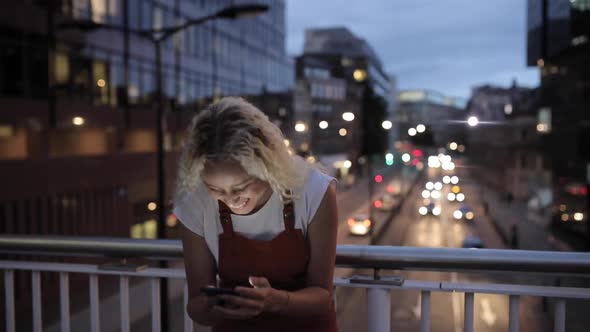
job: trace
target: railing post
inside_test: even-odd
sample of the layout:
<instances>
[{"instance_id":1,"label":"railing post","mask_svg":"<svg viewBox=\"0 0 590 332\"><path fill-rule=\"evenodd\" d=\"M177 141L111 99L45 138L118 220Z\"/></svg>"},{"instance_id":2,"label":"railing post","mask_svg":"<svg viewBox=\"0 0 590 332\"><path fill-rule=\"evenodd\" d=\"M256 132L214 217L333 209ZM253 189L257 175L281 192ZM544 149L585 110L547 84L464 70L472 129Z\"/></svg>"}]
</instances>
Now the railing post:
<instances>
[{"instance_id":1,"label":"railing post","mask_svg":"<svg viewBox=\"0 0 590 332\"><path fill-rule=\"evenodd\" d=\"M389 289L385 288L377 288L369 287L367 290L367 300L368 322L368 331L373 332L390 331L391 309L391 298Z\"/></svg>"},{"instance_id":2,"label":"railing post","mask_svg":"<svg viewBox=\"0 0 590 332\"><path fill-rule=\"evenodd\" d=\"M161 317L160 306L161 308L160 287L161 287L159 278L151 278L151 297L152 309L151 307L152 313L152 332L161 332Z\"/></svg>"},{"instance_id":3,"label":"railing post","mask_svg":"<svg viewBox=\"0 0 590 332\"><path fill-rule=\"evenodd\" d=\"M420 314L421 318L421 332L430 332L430 326L431 304L431 295L430 291L426 290L422 290L421 293L420 303L421 305L421 310Z\"/></svg>"},{"instance_id":4,"label":"railing post","mask_svg":"<svg viewBox=\"0 0 590 332\"><path fill-rule=\"evenodd\" d=\"M562 298L558 298L555 305L554 331L557 332L565 332L566 320L566 300Z\"/></svg>"},{"instance_id":5,"label":"railing post","mask_svg":"<svg viewBox=\"0 0 590 332\"><path fill-rule=\"evenodd\" d=\"M120 287L119 291L120 301L120 308L121 318L120 322L121 326L121 332L129 332L130 330L129 302L129 276L120 276Z\"/></svg>"},{"instance_id":6,"label":"railing post","mask_svg":"<svg viewBox=\"0 0 590 332\"><path fill-rule=\"evenodd\" d=\"M89 289L90 311L90 332L100 332L100 320L99 309L100 303L99 290L98 275L92 273L89 278Z\"/></svg>"},{"instance_id":7,"label":"railing post","mask_svg":"<svg viewBox=\"0 0 590 332\"><path fill-rule=\"evenodd\" d=\"M33 332L42 332L42 305L41 282L41 277L39 271L32 271L32 288L33 310Z\"/></svg>"},{"instance_id":8,"label":"railing post","mask_svg":"<svg viewBox=\"0 0 590 332\"><path fill-rule=\"evenodd\" d=\"M64 272L60 272L59 276L60 282L60 298L61 332L70 332L70 312L69 289L69 277L68 273Z\"/></svg>"},{"instance_id":9,"label":"railing post","mask_svg":"<svg viewBox=\"0 0 590 332\"><path fill-rule=\"evenodd\" d=\"M5 303L6 325L6 332L15 332L15 316L14 293L14 273L12 270L8 270L4 272L5 296Z\"/></svg>"},{"instance_id":10,"label":"railing post","mask_svg":"<svg viewBox=\"0 0 590 332\"><path fill-rule=\"evenodd\" d=\"M512 332L518 332L519 328L519 302L520 298L519 295L510 295L509 298L509 331Z\"/></svg>"},{"instance_id":11,"label":"railing post","mask_svg":"<svg viewBox=\"0 0 590 332\"><path fill-rule=\"evenodd\" d=\"M464 331L467 332L472 332L474 328L474 293L472 292L466 292L464 295Z\"/></svg>"}]
</instances>

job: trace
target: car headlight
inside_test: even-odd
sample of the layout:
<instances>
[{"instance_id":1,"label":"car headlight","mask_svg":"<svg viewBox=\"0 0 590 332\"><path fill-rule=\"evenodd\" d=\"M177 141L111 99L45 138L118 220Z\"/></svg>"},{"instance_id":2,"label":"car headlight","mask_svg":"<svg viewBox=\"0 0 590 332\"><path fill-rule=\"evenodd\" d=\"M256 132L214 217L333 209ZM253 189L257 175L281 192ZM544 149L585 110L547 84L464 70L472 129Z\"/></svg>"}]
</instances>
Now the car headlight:
<instances>
[{"instance_id":1,"label":"car headlight","mask_svg":"<svg viewBox=\"0 0 590 332\"><path fill-rule=\"evenodd\" d=\"M418 212L422 215L426 215L428 213L428 209L425 207L423 206L419 208Z\"/></svg>"},{"instance_id":2,"label":"car headlight","mask_svg":"<svg viewBox=\"0 0 590 332\"><path fill-rule=\"evenodd\" d=\"M459 210L455 210L453 214L453 217L456 219L461 219L463 215L463 213Z\"/></svg>"},{"instance_id":3,"label":"car headlight","mask_svg":"<svg viewBox=\"0 0 590 332\"><path fill-rule=\"evenodd\" d=\"M454 201L456 197L457 196L453 193L448 193L447 197L449 201Z\"/></svg>"},{"instance_id":4,"label":"car headlight","mask_svg":"<svg viewBox=\"0 0 590 332\"><path fill-rule=\"evenodd\" d=\"M458 193L456 196L457 201L461 202L464 201L465 197L463 193Z\"/></svg>"},{"instance_id":5,"label":"car headlight","mask_svg":"<svg viewBox=\"0 0 590 332\"><path fill-rule=\"evenodd\" d=\"M473 212L470 211L465 214L466 219L471 220L475 217L474 216Z\"/></svg>"},{"instance_id":6,"label":"car headlight","mask_svg":"<svg viewBox=\"0 0 590 332\"><path fill-rule=\"evenodd\" d=\"M438 216L441 214L441 208L437 206L438 207L434 207L432 210L433 215Z\"/></svg>"}]
</instances>

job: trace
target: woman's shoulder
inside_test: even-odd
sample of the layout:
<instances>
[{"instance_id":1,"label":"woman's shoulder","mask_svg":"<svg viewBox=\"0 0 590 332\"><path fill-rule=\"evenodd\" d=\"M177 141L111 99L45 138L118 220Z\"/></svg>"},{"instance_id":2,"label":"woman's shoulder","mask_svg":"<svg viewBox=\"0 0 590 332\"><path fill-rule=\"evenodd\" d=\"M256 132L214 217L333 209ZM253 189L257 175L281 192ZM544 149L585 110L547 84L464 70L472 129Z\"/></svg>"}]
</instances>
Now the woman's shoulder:
<instances>
[{"instance_id":1,"label":"woman's shoulder","mask_svg":"<svg viewBox=\"0 0 590 332\"><path fill-rule=\"evenodd\" d=\"M203 186L197 186L189 191L187 191L177 195L174 199L173 204L173 212L184 225L200 235L203 235L203 225L207 215L209 215L214 207L208 194Z\"/></svg>"},{"instance_id":2,"label":"woman's shoulder","mask_svg":"<svg viewBox=\"0 0 590 332\"><path fill-rule=\"evenodd\" d=\"M325 191L328 186L332 181L336 181L335 178L325 173L321 170L315 167L310 167L307 176L304 187L304 192L313 191L316 189L319 189Z\"/></svg>"},{"instance_id":3,"label":"woman's shoulder","mask_svg":"<svg viewBox=\"0 0 590 332\"><path fill-rule=\"evenodd\" d=\"M184 191L181 193L177 193L173 201L174 206L181 206L188 205L192 206L201 205L205 205L207 196L208 196L206 189L203 185L198 185L188 190Z\"/></svg>"},{"instance_id":4,"label":"woman's shoulder","mask_svg":"<svg viewBox=\"0 0 590 332\"><path fill-rule=\"evenodd\" d=\"M315 214L328 188L332 182L337 180L316 168L311 167L309 170L305 183L300 194L295 201L296 208L305 216L306 223L310 222Z\"/></svg>"}]
</instances>

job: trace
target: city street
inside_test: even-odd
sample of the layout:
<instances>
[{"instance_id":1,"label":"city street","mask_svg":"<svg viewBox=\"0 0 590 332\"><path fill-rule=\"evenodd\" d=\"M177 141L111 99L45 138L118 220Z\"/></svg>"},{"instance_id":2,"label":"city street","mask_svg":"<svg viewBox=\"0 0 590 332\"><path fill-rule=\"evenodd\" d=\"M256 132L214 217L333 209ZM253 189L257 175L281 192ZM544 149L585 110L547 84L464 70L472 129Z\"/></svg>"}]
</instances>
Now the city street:
<instances>
[{"instance_id":1,"label":"city street","mask_svg":"<svg viewBox=\"0 0 590 332\"><path fill-rule=\"evenodd\" d=\"M409 194L398 215L387 225L376 244L385 245L428 247L461 247L464 238L471 235L478 235L488 248L503 248L502 242L486 218L480 218L483 214L480 198L467 196L465 203L472 207L475 217L473 221L454 221L452 213L461 203L451 203L447 201L446 196L450 189L448 185L444 188L440 200L442 212L440 216L420 216L418 210L422 201L421 193L427 181L440 181L440 177L429 178L424 175ZM450 293L432 293L431 331L462 332L463 320L463 293ZM508 297L496 295L475 294L475 331L506 331L508 327ZM367 321L365 289L354 289L338 288L337 295L339 325L341 331L360 331L366 329ZM392 331L418 331L420 327L420 307L418 291L392 291ZM383 271L383 275L402 275L407 279L437 281L468 282L508 282L499 276L435 272L415 272ZM547 322L541 318L540 299L522 298L520 310L521 331L547 331ZM341 244L361 244L361 239L349 237L339 238ZM351 271L343 272L338 270L338 276L344 276ZM355 273L371 274L371 271L355 271ZM477 191L471 189L471 195L476 195ZM370 239L366 238L364 242L369 243ZM377 223L386 221L377 219ZM464 172L458 172L460 177ZM378 215L383 218L386 214Z\"/></svg>"}]
</instances>

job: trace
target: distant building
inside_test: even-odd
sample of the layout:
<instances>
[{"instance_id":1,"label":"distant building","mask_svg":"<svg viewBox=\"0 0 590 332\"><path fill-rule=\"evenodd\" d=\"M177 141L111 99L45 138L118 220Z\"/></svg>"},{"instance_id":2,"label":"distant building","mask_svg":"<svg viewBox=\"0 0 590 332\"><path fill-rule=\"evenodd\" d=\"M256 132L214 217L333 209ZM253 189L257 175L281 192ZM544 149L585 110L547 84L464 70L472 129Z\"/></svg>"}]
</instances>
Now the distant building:
<instances>
[{"instance_id":1,"label":"distant building","mask_svg":"<svg viewBox=\"0 0 590 332\"><path fill-rule=\"evenodd\" d=\"M541 77L541 83L538 102L534 106L541 126L538 134L542 135L552 162L552 168L556 176L583 179L586 168L583 159L590 159L590 156L581 156L583 144L579 138L583 132L590 130L590 116L587 111L590 106L590 72L587 67L590 62L590 1L546 0L528 0L528 24L529 28L527 62L529 66L538 66Z\"/></svg>"},{"instance_id":2,"label":"distant building","mask_svg":"<svg viewBox=\"0 0 590 332\"><path fill-rule=\"evenodd\" d=\"M470 158L478 165L478 169L473 171L482 173L481 179L491 179L489 184L498 190L510 194L517 199L528 199L534 196L538 192L548 187L550 182L546 163L541 152L542 148L540 139L537 134L537 121L536 112L532 109L537 97L537 91L529 88L518 86L515 81L512 86L508 88L487 85L474 87L467 108L468 115L476 116L480 122L478 126L466 129L466 135Z\"/></svg>"},{"instance_id":3,"label":"distant building","mask_svg":"<svg viewBox=\"0 0 590 332\"><path fill-rule=\"evenodd\" d=\"M588 146L590 127L590 72L588 64L590 63L590 0L528 0L528 15L527 62L529 66L538 66L541 77L538 102L533 106L537 116L538 133L542 141L544 153L552 174L554 193L554 210L559 212L555 214L554 225L585 235L585 243L590 240L590 224L588 220L589 210L586 202L590 201L587 197L590 186L586 185L587 169L590 162L590 150ZM567 215L580 212L586 217L581 221L571 222ZM574 205L576 209L570 210Z\"/></svg>"},{"instance_id":4,"label":"distant building","mask_svg":"<svg viewBox=\"0 0 590 332\"><path fill-rule=\"evenodd\" d=\"M106 235L154 237L157 206L153 203L156 199L156 117L155 106L156 72L153 45L134 34L116 30L85 32L60 29L58 23L74 19L121 26L125 29L154 29L173 26L188 19L209 15L224 7L245 2L192 1L114 0L73 0L65 1L0 2L0 172L4 183L0 187L0 233L83 235ZM163 75L166 104L164 147L166 152L167 188L168 198L172 192L178 153L184 130L192 116L212 100L225 95L245 95L285 129L291 119L292 99L289 95L294 86L293 63L285 51L285 0L268 0L269 12L254 18L212 21L186 30L169 39L162 47ZM174 216L170 216L169 226L175 224Z\"/></svg>"},{"instance_id":5,"label":"distant building","mask_svg":"<svg viewBox=\"0 0 590 332\"><path fill-rule=\"evenodd\" d=\"M299 146L308 147L315 153L324 154L345 153L354 164L361 153L361 140L363 136L363 117L376 117L370 110L363 110L362 104L366 83L384 103L385 112L392 110L393 95L389 76L384 72L381 62L372 48L365 40L356 36L346 28L341 27L306 30L303 54L296 58L296 66L295 121L305 125L305 131L294 133L293 138ZM385 113L384 118L389 117Z\"/></svg>"},{"instance_id":6,"label":"distant building","mask_svg":"<svg viewBox=\"0 0 590 332\"><path fill-rule=\"evenodd\" d=\"M427 135L432 135L434 146L445 146L452 140L460 140L463 136L463 126L452 125L450 121L465 119L465 111L466 103L464 99L456 97L450 97L434 91L426 90L401 90L398 96L398 108L396 113L394 122L398 129L400 140L413 140L415 136L410 136L408 132L411 128L415 128L421 124L425 126ZM425 134L419 132L416 136Z\"/></svg>"}]
</instances>

